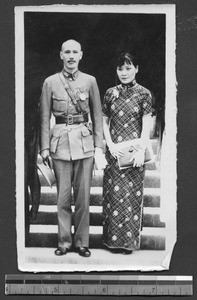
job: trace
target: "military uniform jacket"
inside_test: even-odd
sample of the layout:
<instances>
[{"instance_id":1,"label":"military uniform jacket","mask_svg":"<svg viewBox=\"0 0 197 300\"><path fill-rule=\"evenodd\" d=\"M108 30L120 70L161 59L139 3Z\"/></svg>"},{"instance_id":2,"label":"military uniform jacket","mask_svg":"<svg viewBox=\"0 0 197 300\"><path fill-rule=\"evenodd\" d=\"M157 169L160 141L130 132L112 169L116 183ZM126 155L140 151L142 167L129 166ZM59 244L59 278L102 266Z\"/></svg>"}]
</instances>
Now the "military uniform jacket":
<instances>
[{"instance_id":1,"label":"military uniform jacket","mask_svg":"<svg viewBox=\"0 0 197 300\"><path fill-rule=\"evenodd\" d=\"M53 75L47 78L44 82L42 90L40 106L41 118L41 150L50 149L51 156L55 159L68 160L66 161L81 159L93 156L94 152L94 147L98 147L102 148L103 137L102 114L100 96L96 80L93 76L77 71L74 76L74 80L69 81L69 85L74 93L79 99L78 103L82 111L89 114L92 124L92 130L88 127L87 123L83 123L70 125L64 124L56 124L50 129L50 122L52 113L55 117L62 116L75 115L79 114L76 109L72 101L64 87L59 75L59 73ZM84 96L80 99L81 94ZM68 81L65 75L66 80Z\"/></svg>"}]
</instances>

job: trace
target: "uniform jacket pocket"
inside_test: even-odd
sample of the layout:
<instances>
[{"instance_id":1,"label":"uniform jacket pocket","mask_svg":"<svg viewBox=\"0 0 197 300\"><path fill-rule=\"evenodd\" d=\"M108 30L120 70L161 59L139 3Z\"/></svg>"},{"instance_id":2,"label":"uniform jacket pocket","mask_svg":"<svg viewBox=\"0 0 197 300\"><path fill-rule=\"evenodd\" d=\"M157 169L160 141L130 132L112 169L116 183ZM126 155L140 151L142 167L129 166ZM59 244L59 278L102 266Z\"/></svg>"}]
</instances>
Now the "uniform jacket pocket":
<instances>
[{"instance_id":1,"label":"uniform jacket pocket","mask_svg":"<svg viewBox=\"0 0 197 300\"><path fill-rule=\"evenodd\" d=\"M91 151L94 151L94 148L93 137L89 130L87 129L89 128L84 128L81 133L82 139L82 145L84 153Z\"/></svg>"},{"instance_id":2,"label":"uniform jacket pocket","mask_svg":"<svg viewBox=\"0 0 197 300\"><path fill-rule=\"evenodd\" d=\"M65 112L67 109L67 100L53 97L53 111L56 112Z\"/></svg>"}]
</instances>

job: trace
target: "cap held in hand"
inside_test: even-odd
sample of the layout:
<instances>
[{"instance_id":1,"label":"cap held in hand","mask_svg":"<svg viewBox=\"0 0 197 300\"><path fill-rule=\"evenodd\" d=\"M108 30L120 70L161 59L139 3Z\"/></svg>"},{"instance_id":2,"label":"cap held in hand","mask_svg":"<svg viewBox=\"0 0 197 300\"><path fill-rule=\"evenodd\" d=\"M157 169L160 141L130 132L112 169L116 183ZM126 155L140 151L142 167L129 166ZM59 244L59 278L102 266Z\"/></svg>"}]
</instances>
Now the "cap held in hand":
<instances>
[{"instance_id":1,"label":"cap held in hand","mask_svg":"<svg viewBox=\"0 0 197 300\"><path fill-rule=\"evenodd\" d=\"M53 184L55 184L56 180L53 169L49 166L49 164L45 162L45 163L44 165L43 160L41 156L39 154L39 156L37 160L37 166L40 171L44 177L50 187L52 188Z\"/></svg>"}]
</instances>

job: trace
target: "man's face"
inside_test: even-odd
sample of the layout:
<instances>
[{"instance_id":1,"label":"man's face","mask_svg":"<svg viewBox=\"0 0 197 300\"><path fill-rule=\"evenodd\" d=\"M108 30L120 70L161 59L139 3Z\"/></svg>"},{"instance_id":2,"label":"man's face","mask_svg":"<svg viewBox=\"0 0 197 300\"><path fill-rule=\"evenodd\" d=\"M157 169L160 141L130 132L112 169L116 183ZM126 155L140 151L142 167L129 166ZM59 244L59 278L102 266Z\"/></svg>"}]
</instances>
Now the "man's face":
<instances>
[{"instance_id":1,"label":"man's face","mask_svg":"<svg viewBox=\"0 0 197 300\"><path fill-rule=\"evenodd\" d=\"M65 70L72 73L76 71L78 69L78 65L83 53L82 53L80 44L77 42L73 40L70 40L63 43L61 52L60 53L60 57L63 61Z\"/></svg>"}]
</instances>

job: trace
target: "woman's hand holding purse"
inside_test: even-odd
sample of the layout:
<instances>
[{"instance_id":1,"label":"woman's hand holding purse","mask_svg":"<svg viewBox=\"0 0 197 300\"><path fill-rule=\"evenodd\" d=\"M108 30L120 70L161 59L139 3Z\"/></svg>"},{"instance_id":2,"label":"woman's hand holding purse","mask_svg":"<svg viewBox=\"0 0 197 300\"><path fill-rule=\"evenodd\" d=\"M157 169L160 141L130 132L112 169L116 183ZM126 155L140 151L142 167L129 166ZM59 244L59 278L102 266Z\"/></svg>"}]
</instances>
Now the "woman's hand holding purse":
<instances>
[{"instance_id":1,"label":"woman's hand holding purse","mask_svg":"<svg viewBox=\"0 0 197 300\"><path fill-rule=\"evenodd\" d=\"M123 152L119 149L118 148L117 144L113 143L109 146L108 147L110 152L113 157L116 158L123 156Z\"/></svg>"},{"instance_id":2,"label":"woman's hand holding purse","mask_svg":"<svg viewBox=\"0 0 197 300\"><path fill-rule=\"evenodd\" d=\"M134 155L133 159L132 157L133 163L133 167L140 167L144 164L145 156L145 149L139 149Z\"/></svg>"}]
</instances>

